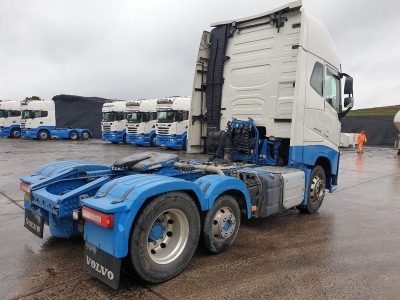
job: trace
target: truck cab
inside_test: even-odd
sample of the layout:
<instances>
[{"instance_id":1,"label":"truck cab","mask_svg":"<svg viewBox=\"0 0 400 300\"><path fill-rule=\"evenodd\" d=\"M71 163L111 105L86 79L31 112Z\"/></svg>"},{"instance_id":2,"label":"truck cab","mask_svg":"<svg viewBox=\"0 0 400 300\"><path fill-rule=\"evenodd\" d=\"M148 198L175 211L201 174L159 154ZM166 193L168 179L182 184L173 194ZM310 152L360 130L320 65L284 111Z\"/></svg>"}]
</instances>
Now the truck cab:
<instances>
[{"instance_id":1,"label":"truck cab","mask_svg":"<svg viewBox=\"0 0 400 300\"><path fill-rule=\"evenodd\" d=\"M20 109L21 103L18 101L0 101L0 136L3 136L13 138L19 138L21 135L20 123L21 121L21 113Z\"/></svg>"},{"instance_id":2,"label":"truck cab","mask_svg":"<svg viewBox=\"0 0 400 300\"><path fill-rule=\"evenodd\" d=\"M300 1L295 1L271 11L250 17L213 23L211 33L203 32L200 43L195 73L190 116L188 147L188 153L201 153L205 148L208 153L220 156L224 147L221 147L222 138L232 119L249 120L254 124L255 129L238 131L230 135L231 141L240 146L239 154L252 157L253 162L287 167L303 169L309 176L312 169L317 165L323 168L327 179L326 187L332 191L337 183L341 120L353 105L352 77L342 72L338 54L329 33L321 23L305 12ZM349 97L342 99L342 78L346 78L344 92Z\"/></svg>"},{"instance_id":3,"label":"truck cab","mask_svg":"<svg viewBox=\"0 0 400 300\"><path fill-rule=\"evenodd\" d=\"M28 101L21 101L21 133L22 137L27 138L45 140L50 138L50 131L56 128L55 108L55 104L53 100L30 100Z\"/></svg>"},{"instance_id":4,"label":"truck cab","mask_svg":"<svg viewBox=\"0 0 400 300\"><path fill-rule=\"evenodd\" d=\"M162 99L158 99L157 104L157 116L156 131L157 135L156 144L158 146L164 146L170 149L179 149L186 150L187 132L189 124L188 119L190 107L190 97L185 97L178 96Z\"/></svg>"},{"instance_id":5,"label":"truck cab","mask_svg":"<svg viewBox=\"0 0 400 300\"><path fill-rule=\"evenodd\" d=\"M157 99L150 99L148 100L143 100L131 101L127 103L127 121L126 125L127 137L127 142L140 146L156 146L156 130L155 130L157 119L157 112L156 108L157 104Z\"/></svg>"},{"instance_id":6,"label":"truck cab","mask_svg":"<svg viewBox=\"0 0 400 300\"><path fill-rule=\"evenodd\" d=\"M126 136L127 110L126 105L128 101L117 100L104 103L102 109L102 121L101 125L102 129L102 141L109 141L114 144L118 144L120 141L127 145Z\"/></svg>"}]
</instances>

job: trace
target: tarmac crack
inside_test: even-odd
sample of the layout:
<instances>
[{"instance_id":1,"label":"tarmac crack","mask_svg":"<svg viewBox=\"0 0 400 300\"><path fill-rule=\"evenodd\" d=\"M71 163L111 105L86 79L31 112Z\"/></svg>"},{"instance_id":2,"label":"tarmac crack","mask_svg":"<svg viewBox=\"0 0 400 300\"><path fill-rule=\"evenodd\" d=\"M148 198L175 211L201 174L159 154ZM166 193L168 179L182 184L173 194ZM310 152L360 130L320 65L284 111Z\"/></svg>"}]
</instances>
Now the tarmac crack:
<instances>
[{"instance_id":1,"label":"tarmac crack","mask_svg":"<svg viewBox=\"0 0 400 300\"><path fill-rule=\"evenodd\" d=\"M14 200L6 195L6 194L1 191L0 190L0 194L5 197L13 203L23 210L24 210L24 207L22 206L18 203L16 202L18 201L22 201L20 200Z\"/></svg>"}]
</instances>

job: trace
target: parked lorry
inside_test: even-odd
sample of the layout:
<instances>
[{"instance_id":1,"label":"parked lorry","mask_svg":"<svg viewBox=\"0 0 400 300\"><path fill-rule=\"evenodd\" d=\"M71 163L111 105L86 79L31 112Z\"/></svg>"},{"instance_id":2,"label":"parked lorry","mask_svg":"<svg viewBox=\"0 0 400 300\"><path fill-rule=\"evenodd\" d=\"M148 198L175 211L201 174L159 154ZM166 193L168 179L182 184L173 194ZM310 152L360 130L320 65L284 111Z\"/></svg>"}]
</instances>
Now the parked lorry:
<instances>
[{"instance_id":1,"label":"parked lorry","mask_svg":"<svg viewBox=\"0 0 400 300\"><path fill-rule=\"evenodd\" d=\"M20 102L18 101L12 101L6 100L8 101L0 101L0 136L14 138L19 138L21 135L20 123L21 119Z\"/></svg>"},{"instance_id":2,"label":"parked lorry","mask_svg":"<svg viewBox=\"0 0 400 300\"><path fill-rule=\"evenodd\" d=\"M102 109L102 124L101 122L102 130L102 141L109 141L114 144L118 144L120 141L127 145L126 135L127 113L127 101L119 100L115 100L104 103Z\"/></svg>"},{"instance_id":3,"label":"parked lorry","mask_svg":"<svg viewBox=\"0 0 400 300\"><path fill-rule=\"evenodd\" d=\"M21 137L28 139L37 139L41 140L54 139L65 139L76 140L81 139L86 140L92 137L92 133L89 129L83 128L78 128L66 127L58 128L56 125L56 119L55 104L53 100L25 100L21 102Z\"/></svg>"},{"instance_id":4,"label":"parked lorry","mask_svg":"<svg viewBox=\"0 0 400 300\"><path fill-rule=\"evenodd\" d=\"M127 103L127 121L126 126L127 138L126 136L127 143L131 143L135 144L139 146L156 146L156 132L157 112L156 108L157 104L157 99L151 99L147 100L141 100L131 101Z\"/></svg>"},{"instance_id":5,"label":"parked lorry","mask_svg":"<svg viewBox=\"0 0 400 300\"><path fill-rule=\"evenodd\" d=\"M189 131L189 142L191 125L202 124L208 136L196 136L197 144L205 140L207 152L212 153L210 161L182 161L175 153L140 152L116 161L110 166L80 161L59 161L42 166L31 175L22 177L20 187L24 191L25 227L38 236L43 237L44 223L49 226L51 234L62 237L83 234L85 242L83 266L93 275L114 288L118 288L121 260L129 261L138 277L149 283L160 283L177 276L188 264L199 241L212 253L220 253L228 250L236 238L242 218L266 217L282 210L297 209L306 213L318 212L327 191L333 192L338 184L340 121L353 106L353 82L350 76L341 72L340 62L330 36L323 25L301 10L300 0L259 15L215 24L208 40L209 33L203 33L195 75L193 94L200 103L192 103ZM342 99L341 77L346 78L343 91L349 96ZM204 116L196 115L199 107L203 109ZM208 75L203 80L197 76Z\"/></svg>"},{"instance_id":6,"label":"parked lorry","mask_svg":"<svg viewBox=\"0 0 400 300\"><path fill-rule=\"evenodd\" d=\"M156 142L157 147L164 146L170 149L179 149L186 150L187 134L189 123L188 119L190 107L190 97L185 97L178 96L162 99L158 99L157 104L157 112L156 135L157 133Z\"/></svg>"},{"instance_id":7,"label":"parked lorry","mask_svg":"<svg viewBox=\"0 0 400 300\"><path fill-rule=\"evenodd\" d=\"M398 130L400 131L400 111L395 115L394 122L394 123ZM400 133L399 131L398 138L395 142L395 147L398 149L397 154L398 155L400 155Z\"/></svg>"}]
</instances>

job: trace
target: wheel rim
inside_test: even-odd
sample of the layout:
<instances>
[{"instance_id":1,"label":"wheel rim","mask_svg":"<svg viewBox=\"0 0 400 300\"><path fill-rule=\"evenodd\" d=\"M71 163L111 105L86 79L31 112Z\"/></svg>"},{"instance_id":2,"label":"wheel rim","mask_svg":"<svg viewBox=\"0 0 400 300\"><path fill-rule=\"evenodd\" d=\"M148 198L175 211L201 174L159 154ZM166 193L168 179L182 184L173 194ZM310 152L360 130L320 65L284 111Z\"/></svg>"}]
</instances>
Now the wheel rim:
<instances>
[{"instance_id":1,"label":"wheel rim","mask_svg":"<svg viewBox=\"0 0 400 300\"><path fill-rule=\"evenodd\" d=\"M72 134L71 132L71 139L77 139L77 133L73 132Z\"/></svg>"},{"instance_id":2,"label":"wheel rim","mask_svg":"<svg viewBox=\"0 0 400 300\"><path fill-rule=\"evenodd\" d=\"M18 130L13 132L13 137L17 138L21 136L19 135L21 135L19 131Z\"/></svg>"},{"instance_id":3,"label":"wheel rim","mask_svg":"<svg viewBox=\"0 0 400 300\"><path fill-rule=\"evenodd\" d=\"M213 221L212 227L212 231L214 238L218 241L223 241L231 237L235 230L236 224L236 219L232 210L228 207L222 207L216 214Z\"/></svg>"},{"instance_id":4,"label":"wheel rim","mask_svg":"<svg viewBox=\"0 0 400 300\"><path fill-rule=\"evenodd\" d=\"M313 179L311 186L311 194L310 192L311 200L314 204L315 203L321 202L323 200L325 193L325 186L324 181L317 176L316 175Z\"/></svg>"},{"instance_id":5,"label":"wheel rim","mask_svg":"<svg viewBox=\"0 0 400 300\"><path fill-rule=\"evenodd\" d=\"M83 140L84 139L88 139L89 138L89 134L86 132L85 131L82 135Z\"/></svg>"},{"instance_id":6,"label":"wheel rim","mask_svg":"<svg viewBox=\"0 0 400 300\"><path fill-rule=\"evenodd\" d=\"M47 133L43 132L40 134L41 139L42 138L43 139L47 139Z\"/></svg>"},{"instance_id":7,"label":"wheel rim","mask_svg":"<svg viewBox=\"0 0 400 300\"><path fill-rule=\"evenodd\" d=\"M189 233L189 223L185 214L181 211L177 209L171 209L160 214L154 221L148 233L148 252L153 261L159 264L167 264L177 259L187 244Z\"/></svg>"}]
</instances>

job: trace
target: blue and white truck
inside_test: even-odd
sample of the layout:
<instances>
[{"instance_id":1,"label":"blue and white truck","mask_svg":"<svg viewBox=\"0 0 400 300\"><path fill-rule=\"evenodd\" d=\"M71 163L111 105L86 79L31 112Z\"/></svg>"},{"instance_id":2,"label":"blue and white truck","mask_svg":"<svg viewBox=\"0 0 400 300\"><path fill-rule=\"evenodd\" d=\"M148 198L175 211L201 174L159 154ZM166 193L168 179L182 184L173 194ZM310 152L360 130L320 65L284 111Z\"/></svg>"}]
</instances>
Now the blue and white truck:
<instances>
[{"instance_id":1,"label":"blue and white truck","mask_svg":"<svg viewBox=\"0 0 400 300\"><path fill-rule=\"evenodd\" d=\"M185 97L178 96L174 97L170 97L162 99L158 99L157 104L157 113L156 134L157 132L156 144L158 147L163 146L169 149L173 149L186 150L187 134L189 123L190 97Z\"/></svg>"},{"instance_id":2,"label":"blue and white truck","mask_svg":"<svg viewBox=\"0 0 400 300\"><path fill-rule=\"evenodd\" d=\"M102 121L101 125L102 129L102 141L108 141L114 144L122 143L127 144L126 135L127 111L127 105L128 101L122 100L115 100L104 103L102 109Z\"/></svg>"},{"instance_id":3,"label":"blue and white truck","mask_svg":"<svg viewBox=\"0 0 400 300\"><path fill-rule=\"evenodd\" d=\"M156 146L156 135L157 109L156 111L157 103L157 99L151 99L145 100L141 100L131 101L127 103L127 121L126 125L127 139L126 137L128 143L133 144L140 146Z\"/></svg>"},{"instance_id":4,"label":"blue and white truck","mask_svg":"<svg viewBox=\"0 0 400 300\"><path fill-rule=\"evenodd\" d=\"M210 161L181 161L177 154L148 152L140 153L118 160L110 166L82 161L60 161L41 166L30 176L21 177L20 187L25 194L25 227L37 236L42 237L45 223L53 235L64 237L83 234L85 242L83 265L93 275L114 288L118 288L121 262L129 262L137 276L146 282L154 284L166 281L181 273L189 262L200 240L211 253L220 253L228 250L235 241L242 219L266 217L283 210L294 209L307 213L317 213L325 197L326 191L333 192L338 184L340 121L353 106L353 79L341 71L340 62L331 38L324 26L301 9L302 1L296 1L259 15L212 24L213 31L203 33L196 68L192 99L198 99L198 106L192 106L189 126L201 125L205 136L190 137L193 132L189 127L189 146L196 152L203 141L212 157ZM342 99L342 89L348 97Z\"/></svg>"},{"instance_id":5,"label":"blue and white truck","mask_svg":"<svg viewBox=\"0 0 400 300\"><path fill-rule=\"evenodd\" d=\"M92 133L89 129L83 128L78 128L66 127L58 128L56 125L56 121L55 102L52 100L25 100L21 102L21 137L28 139L36 139L40 140L55 139L62 139L77 140L79 139L86 140L92 137Z\"/></svg>"},{"instance_id":6,"label":"blue and white truck","mask_svg":"<svg viewBox=\"0 0 400 300\"><path fill-rule=\"evenodd\" d=\"M19 138L21 135L20 123L21 119L20 102L18 101L13 101L7 100L5 101L0 101L0 136L14 138Z\"/></svg>"}]
</instances>

